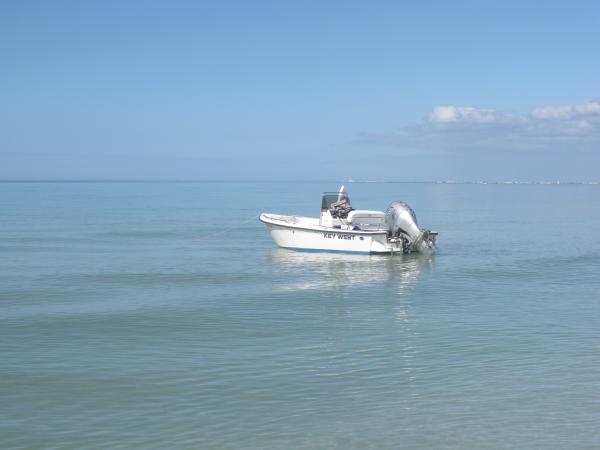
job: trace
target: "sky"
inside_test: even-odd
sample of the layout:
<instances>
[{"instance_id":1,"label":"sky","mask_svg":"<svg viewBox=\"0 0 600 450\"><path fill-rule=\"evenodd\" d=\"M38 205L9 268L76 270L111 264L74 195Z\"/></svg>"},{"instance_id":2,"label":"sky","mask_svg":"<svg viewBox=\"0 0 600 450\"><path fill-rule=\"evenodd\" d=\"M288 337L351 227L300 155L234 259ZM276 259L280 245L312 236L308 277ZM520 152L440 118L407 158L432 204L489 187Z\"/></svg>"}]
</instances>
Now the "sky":
<instances>
[{"instance_id":1,"label":"sky","mask_svg":"<svg viewBox=\"0 0 600 450\"><path fill-rule=\"evenodd\" d=\"M238 1L13 1L0 2L0 180L346 180L415 181L448 180L600 181L600 1L439 1Z\"/></svg>"}]
</instances>

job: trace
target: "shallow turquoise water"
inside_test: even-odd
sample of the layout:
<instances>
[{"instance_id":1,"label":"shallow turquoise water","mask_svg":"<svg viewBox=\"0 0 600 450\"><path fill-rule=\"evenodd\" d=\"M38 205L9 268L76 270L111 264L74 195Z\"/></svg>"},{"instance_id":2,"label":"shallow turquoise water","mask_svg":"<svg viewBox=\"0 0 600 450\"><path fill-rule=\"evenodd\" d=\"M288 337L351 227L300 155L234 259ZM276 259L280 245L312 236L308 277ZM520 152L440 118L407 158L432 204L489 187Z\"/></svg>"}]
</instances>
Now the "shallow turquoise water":
<instances>
[{"instance_id":1,"label":"shallow turquoise water","mask_svg":"<svg viewBox=\"0 0 600 450\"><path fill-rule=\"evenodd\" d=\"M420 224L440 231L438 253L432 257L393 257L304 253L276 249L262 224L250 218L263 211L317 215L320 191L337 189L336 183L0 183L0 448L358 448L592 448L600 444L600 186L352 184L348 188L355 207L383 209L393 200L402 199L415 208Z\"/></svg>"}]
</instances>

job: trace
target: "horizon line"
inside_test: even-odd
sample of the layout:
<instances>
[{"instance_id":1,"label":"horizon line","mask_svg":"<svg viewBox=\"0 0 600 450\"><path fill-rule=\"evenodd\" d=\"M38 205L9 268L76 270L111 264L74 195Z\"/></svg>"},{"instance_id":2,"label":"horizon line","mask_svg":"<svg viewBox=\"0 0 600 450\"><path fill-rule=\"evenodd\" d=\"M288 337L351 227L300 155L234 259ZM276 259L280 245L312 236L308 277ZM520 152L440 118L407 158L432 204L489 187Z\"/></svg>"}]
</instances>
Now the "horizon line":
<instances>
[{"instance_id":1,"label":"horizon line","mask_svg":"<svg viewBox=\"0 0 600 450\"><path fill-rule=\"evenodd\" d=\"M111 183L349 183L398 184L485 184L512 185L516 184L525 185L600 185L600 181L548 180L456 180L451 179L439 180L357 180L350 179L346 180L335 180L329 179L315 180L289 179L287 180L251 179L150 179L49 179L0 179L0 183Z\"/></svg>"}]
</instances>

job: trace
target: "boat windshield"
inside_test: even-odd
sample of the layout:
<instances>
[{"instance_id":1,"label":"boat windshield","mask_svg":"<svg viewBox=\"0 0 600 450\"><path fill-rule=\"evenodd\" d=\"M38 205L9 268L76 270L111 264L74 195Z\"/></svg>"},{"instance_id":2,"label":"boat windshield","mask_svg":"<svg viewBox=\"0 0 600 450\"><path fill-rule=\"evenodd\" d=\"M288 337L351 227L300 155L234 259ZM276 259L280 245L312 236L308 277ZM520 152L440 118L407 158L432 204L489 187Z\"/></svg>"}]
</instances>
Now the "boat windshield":
<instances>
[{"instance_id":1,"label":"boat windshield","mask_svg":"<svg viewBox=\"0 0 600 450\"><path fill-rule=\"evenodd\" d=\"M329 210L332 204L341 200L345 200L350 205L350 200L348 194L344 192L325 192L322 196L322 202L321 211L325 211Z\"/></svg>"}]
</instances>

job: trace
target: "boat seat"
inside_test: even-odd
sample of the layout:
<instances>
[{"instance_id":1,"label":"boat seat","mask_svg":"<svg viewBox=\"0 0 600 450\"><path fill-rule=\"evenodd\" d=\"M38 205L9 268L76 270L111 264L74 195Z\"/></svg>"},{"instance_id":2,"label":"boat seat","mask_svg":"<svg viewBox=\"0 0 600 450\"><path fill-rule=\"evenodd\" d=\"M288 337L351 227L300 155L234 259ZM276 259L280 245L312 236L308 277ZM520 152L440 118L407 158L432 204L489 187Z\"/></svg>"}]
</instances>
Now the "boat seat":
<instances>
[{"instance_id":1,"label":"boat seat","mask_svg":"<svg viewBox=\"0 0 600 450\"><path fill-rule=\"evenodd\" d=\"M366 230L379 229L384 227L385 221L385 213L380 211L362 210L354 210L349 213L347 218L348 222L352 227L354 229Z\"/></svg>"}]
</instances>

